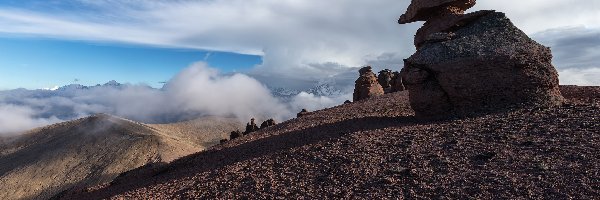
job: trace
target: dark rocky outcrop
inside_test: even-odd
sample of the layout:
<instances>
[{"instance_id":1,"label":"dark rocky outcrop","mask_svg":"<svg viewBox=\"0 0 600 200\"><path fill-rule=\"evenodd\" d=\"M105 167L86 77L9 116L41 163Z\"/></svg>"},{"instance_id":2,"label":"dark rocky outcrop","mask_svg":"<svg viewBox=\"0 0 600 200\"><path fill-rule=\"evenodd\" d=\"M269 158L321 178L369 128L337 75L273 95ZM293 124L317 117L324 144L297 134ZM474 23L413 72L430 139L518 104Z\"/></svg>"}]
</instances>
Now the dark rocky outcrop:
<instances>
[{"instance_id":1,"label":"dark rocky outcrop","mask_svg":"<svg viewBox=\"0 0 600 200\"><path fill-rule=\"evenodd\" d=\"M298 114L297 112L297 118L301 117L308 114L309 113L306 109L302 109Z\"/></svg>"},{"instance_id":2,"label":"dark rocky outcrop","mask_svg":"<svg viewBox=\"0 0 600 200\"><path fill-rule=\"evenodd\" d=\"M388 69L383 69L385 70L380 71L377 78L378 80L378 82L382 87L383 88L385 93L390 93L391 91L392 85L393 73L392 71Z\"/></svg>"},{"instance_id":3,"label":"dark rocky outcrop","mask_svg":"<svg viewBox=\"0 0 600 200\"><path fill-rule=\"evenodd\" d=\"M402 81L402 76L401 78L400 72L393 72L391 83L391 92L395 92L404 91L405 89L404 85Z\"/></svg>"},{"instance_id":4,"label":"dark rocky outcrop","mask_svg":"<svg viewBox=\"0 0 600 200\"><path fill-rule=\"evenodd\" d=\"M247 123L245 131L243 134L246 135L256 131L260 129L259 128L255 122L255 120L253 117L249 123Z\"/></svg>"},{"instance_id":5,"label":"dark rocky outcrop","mask_svg":"<svg viewBox=\"0 0 600 200\"><path fill-rule=\"evenodd\" d=\"M352 103L350 100L346 100L344 103L344 104L348 104Z\"/></svg>"},{"instance_id":6,"label":"dark rocky outcrop","mask_svg":"<svg viewBox=\"0 0 600 200\"><path fill-rule=\"evenodd\" d=\"M268 127L273 126L277 124L275 120L273 119L269 119L261 123L260 129L262 129Z\"/></svg>"},{"instance_id":7,"label":"dark rocky outcrop","mask_svg":"<svg viewBox=\"0 0 600 200\"><path fill-rule=\"evenodd\" d=\"M238 130L236 131L232 131L230 134L230 140L232 140L238 138L242 136L242 133Z\"/></svg>"},{"instance_id":8,"label":"dark rocky outcrop","mask_svg":"<svg viewBox=\"0 0 600 200\"><path fill-rule=\"evenodd\" d=\"M383 95L384 93L382 86L378 82L376 75L372 71L372 67L368 66L359 70L360 76L355 82L355 87L353 95L353 101L358 101L364 99L370 98L371 97Z\"/></svg>"},{"instance_id":9,"label":"dark rocky outcrop","mask_svg":"<svg viewBox=\"0 0 600 200\"><path fill-rule=\"evenodd\" d=\"M558 87L558 75L551 63L552 56L550 49L534 41L512 24L505 14L492 11L481 11L465 15L463 10L473 5L475 1L440 1L434 2L445 2L435 6L428 4L427 9L410 8L400 19L401 23L424 20L428 20L416 35L417 52L405 61L405 67L401 73L403 82L409 91L411 104L418 118L426 119L441 118L454 114L463 115L479 111L500 109L506 106L552 106L561 104L563 100ZM412 5L424 2L417 0L413 0Z\"/></svg>"},{"instance_id":10,"label":"dark rocky outcrop","mask_svg":"<svg viewBox=\"0 0 600 200\"><path fill-rule=\"evenodd\" d=\"M227 142L229 140L227 139L221 139L220 142L220 144L223 144Z\"/></svg>"}]
</instances>

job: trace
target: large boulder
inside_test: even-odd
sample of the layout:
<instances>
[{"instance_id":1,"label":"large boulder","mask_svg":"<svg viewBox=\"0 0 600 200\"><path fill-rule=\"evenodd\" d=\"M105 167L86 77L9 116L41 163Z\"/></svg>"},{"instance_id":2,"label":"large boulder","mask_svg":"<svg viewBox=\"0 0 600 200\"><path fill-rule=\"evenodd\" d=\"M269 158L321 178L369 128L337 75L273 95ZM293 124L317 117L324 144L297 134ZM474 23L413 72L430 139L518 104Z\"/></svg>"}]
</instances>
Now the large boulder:
<instances>
[{"instance_id":1,"label":"large boulder","mask_svg":"<svg viewBox=\"0 0 600 200\"><path fill-rule=\"evenodd\" d=\"M424 40L417 47L417 52L405 61L405 67L401 73L403 83L409 91L411 105L418 117L424 119L441 118L451 115L464 115L476 112L500 109L507 106L553 106L561 104L563 100L558 87L558 75L551 63L552 57L551 50L534 41L512 24L510 20L503 13L491 11L481 11L464 15L460 14L452 15L454 25L447 28L442 28L423 36ZM434 15L429 18L425 17L417 19L436 20L447 15Z\"/></svg>"},{"instance_id":2,"label":"large boulder","mask_svg":"<svg viewBox=\"0 0 600 200\"><path fill-rule=\"evenodd\" d=\"M360 76L355 82L355 87L353 95L353 100L354 102L376 96L384 95L384 91L382 87L378 82L376 75L372 71L372 67L368 66L359 70Z\"/></svg>"}]
</instances>

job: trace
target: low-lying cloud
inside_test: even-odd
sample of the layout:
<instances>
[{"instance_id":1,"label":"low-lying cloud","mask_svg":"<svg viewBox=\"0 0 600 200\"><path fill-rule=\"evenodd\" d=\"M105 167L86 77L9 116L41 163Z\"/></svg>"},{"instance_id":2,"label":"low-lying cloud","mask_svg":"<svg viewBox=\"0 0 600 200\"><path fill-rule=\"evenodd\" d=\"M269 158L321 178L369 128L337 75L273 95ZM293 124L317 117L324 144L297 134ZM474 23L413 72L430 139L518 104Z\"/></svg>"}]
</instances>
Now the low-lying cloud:
<instances>
[{"instance_id":1,"label":"low-lying cloud","mask_svg":"<svg viewBox=\"0 0 600 200\"><path fill-rule=\"evenodd\" d=\"M106 84L102 86L88 87L77 85L70 85L54 91L46 90L26 90L22 89L0 92L0 133L7 134L15 134L36 127L87 116L98 113L106 113L148 123L167 123L191 119L203 116L235 117L242 121L246 121L252 117L262 120L270 117L280 121L290 119L302 108L314 110L341 104L348 95L337 95L333 97L318 96L305 92L300 93L287 100L274 97L269 89L259 81L249 76L242 74L221 74L215 69L209 67L203 62L198 62L185 69L166 83L163 88L157 89L142 85L127 85Z\"/></svg>"}]
</instances>

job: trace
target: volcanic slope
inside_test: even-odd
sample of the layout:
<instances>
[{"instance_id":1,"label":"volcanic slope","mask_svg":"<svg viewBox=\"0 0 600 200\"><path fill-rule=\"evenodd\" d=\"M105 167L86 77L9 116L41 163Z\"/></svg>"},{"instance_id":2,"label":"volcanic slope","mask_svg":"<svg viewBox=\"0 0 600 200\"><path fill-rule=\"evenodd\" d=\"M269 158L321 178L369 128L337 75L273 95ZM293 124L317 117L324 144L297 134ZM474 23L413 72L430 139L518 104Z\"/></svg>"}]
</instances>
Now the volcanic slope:
<instances>
[{"instance_id":1,"label":"volcanic slope","mask_svg":"<svg viewBox=\"0 0 600 200\"><path fill-rule=\"evenodd\" d=\"M356 199L415 199L489 199L538 198L561 199L594 199L600 196L600 87L580 87L561 87L569 102L562 106L553 108L508 108L504 111L465 118L423 123L415 121L405 92L393 93L320 111L267 128L200 153L184 157L164 166L140 168L122 175L109 185L71 192L59 197L65 199L129 198L140 199L264 199L280 198L337 199L341 198Z\"/></svg>"},{"instance_id":2,"label":"volcanic slope","mask_svg":"<svg viewBox=\"0 0 600 200\"><path fill-rule=\"evenodd\" d=\"M46 199L70 188L84 188L110 182L121 173L150 163L169 162L177 158L204 150L207 144L218 142L222 135L241 127L240 123L232 119L204 118L192 121L174 124L148 125L103 114L52 125L33 130L20 137L4 139L4 144L0 144L0 192L0 199Z\"/></svg>"}]
</instances>

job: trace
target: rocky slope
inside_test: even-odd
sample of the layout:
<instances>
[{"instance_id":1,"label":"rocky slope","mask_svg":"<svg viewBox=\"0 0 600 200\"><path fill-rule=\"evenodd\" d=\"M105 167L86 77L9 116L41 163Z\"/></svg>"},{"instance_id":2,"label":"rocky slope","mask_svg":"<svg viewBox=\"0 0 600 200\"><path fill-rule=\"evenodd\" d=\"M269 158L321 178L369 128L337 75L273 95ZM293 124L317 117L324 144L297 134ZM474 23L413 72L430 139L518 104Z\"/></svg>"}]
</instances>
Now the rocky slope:
<instances>
[{"instance_id":1,"label":"rocky slope","mask_svg":"<svg viewBox=\"0 0 600 200\"><path fill-rule=\"evenodd\" d=\"M503 111L464 118L430 122L417 122L409 105L407 92L397 92L316 112L267 128L200 153L179 159L167 165L145 167L123 174L110 184L84 190L74 190L57 197L62 199L143 198L161 199L188 198L214 199L263 198L284 198L335 199L343 198L374 199L386 198L403 199L426 198L452 199L533 198L564 199L593 199L600 195L600 103L600 87L582 87L568 86L561 89L568 102L557 108L507 108Z\"/></svg>"},{"instance_id":2,"label":"rocky slope","mask_svg":"<svg viewBox=\"0 0 600 200\"><path fill-rule=\"evenodd\" d=\"M151 163L168 162L180 157L203 150L208 144L217 143L222 135L240 127L240 123L225 119L209 118L175 124L155 125L148 125L107 115L101 114L85 118L53 125L34 130L22 136L14 138L4 138L0 146L0 192L0 199L47 199L65 190L72 188L84 188L110 182L121 173Z\"/></svg>"}]
</instances>

